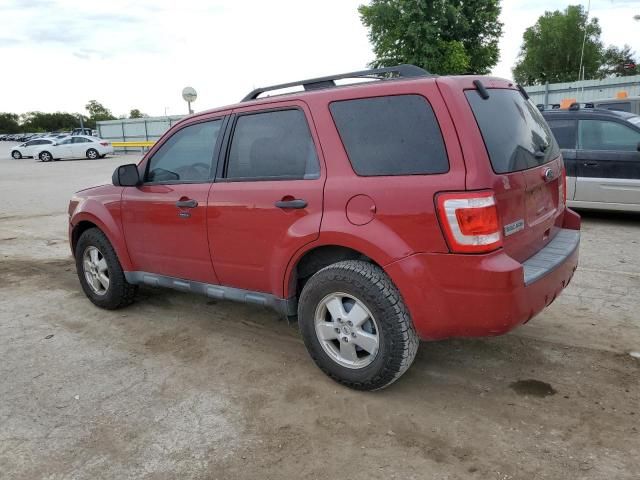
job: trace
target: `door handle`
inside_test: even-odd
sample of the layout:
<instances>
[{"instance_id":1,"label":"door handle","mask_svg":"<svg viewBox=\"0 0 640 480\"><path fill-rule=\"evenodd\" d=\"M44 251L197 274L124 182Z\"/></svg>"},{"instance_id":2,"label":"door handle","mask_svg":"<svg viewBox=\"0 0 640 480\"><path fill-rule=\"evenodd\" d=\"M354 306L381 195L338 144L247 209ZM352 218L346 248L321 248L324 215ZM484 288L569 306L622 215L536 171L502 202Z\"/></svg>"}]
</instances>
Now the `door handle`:
<instances>
[{"instance_id":1,"label":"door handle","mask_svg":"<svg viewBox=\"0 0 640 480\"><path fill-rule=\"evenodd\" d=\"M180 200L176 202L176 207L181 208L194 208L198 206L198 202L196 200L192 199L188 199L184 200Z\"/></svg>"},{"instance_id":2,"label":"door handle","mask_svg":"<svg viewBox=\"0 0 640 480\"><path fill-rule=\"evenodd\" d=\"M586 161L587 162L583 162L584 167L585 166L593 167L597 167L600 165L596 162L592 162Z\"/></svg>"},{"instance_id":3,"label":"door handle","mask_svg":"<svg viewBox=\"0 0 640 480\"><path fill-rule=\"evenodd\" d=\"M284 209L304 209L307 205L307 201L302 199L293 199L289 200L284 200L276 201L275 204L276 207Z\"/></svg>"}]
</instances>

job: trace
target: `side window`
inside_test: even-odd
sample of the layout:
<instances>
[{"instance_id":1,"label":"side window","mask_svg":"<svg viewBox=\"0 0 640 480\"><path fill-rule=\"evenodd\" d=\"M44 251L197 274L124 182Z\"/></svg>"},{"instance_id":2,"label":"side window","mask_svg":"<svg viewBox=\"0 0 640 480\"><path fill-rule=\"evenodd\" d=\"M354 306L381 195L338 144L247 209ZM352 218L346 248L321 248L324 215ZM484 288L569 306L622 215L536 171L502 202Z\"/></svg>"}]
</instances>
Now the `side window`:
<instances>
[{"instance_id":1,"label":"side window","mask_svg":"<svg viewBox=\"0 0 640 480\"><path fill-rule=\"evenodd\" d=\"M239 116L236 122L231 143L226 170L226 179L307 179L318 178L320 173L318 158L305 116L301 110L292 109L248 114Z\"/></svg>"},{"instance_id":2,"label":"side window","mask_svg":"<svg viewBox=\"0 0 640 480\"><path fill-rule=\"evenodd\" d=\"M576 149L576 120L569 120L557 119L555 120L548 120L548 123L561 149Z\"/></svg>"},{"instance_id":3,"label":"side window","mask_svg":"<svg viewBox=\"0 0 640 480\"><path fill-rule=\"evenodd\" d=\"M154 154L148 163L145 182L205 182L210 179L215 146L221 126L221 120L215 120L191 125L181 129L172 135Z\"/></svg>"},{"instance_id":4,"label":"side window","mask_svg":"<svg viewBox=\"0 0 640 480\"><path fill-rule=\"evenodd\" d=\"M26 142L25 146L33 146L38 144L38 141L36 140L32 140L34 141L30 141Z\"/></svg>"},{"instance_id":5,"label":"side window","mask_svg":"<svg viewBox=\"0 0 640 480\"><path fill-rule=\"evenodd\" d=\"M600 120L580 120L578 132L579 148L585 150L633 151L636 151L640 142L640 133L631 128L616 122Z\"/></svg>"},{"instance_id":6,"label":"side window","mask_svg":"<svg viewBox=\"0 0 640 480\"><path fill-rule=\"evenodd\" d=\"M354 171L359 175L366 176L431 174L446 173L450 167L442 135L435 115L431 107L424 97L417 95L390 96L331 102L330 110Z\"/></svg>"},{"instance_id":7,"label":"side window","mask_svg":"<svg viewBox=\"0 0 640 480\"><path fill-rule=\"evenodd\" d=\"M75 137L71 138L68 138L59 143L59 144L63 145L70 144Z\"/></svg>"}]
</instances>

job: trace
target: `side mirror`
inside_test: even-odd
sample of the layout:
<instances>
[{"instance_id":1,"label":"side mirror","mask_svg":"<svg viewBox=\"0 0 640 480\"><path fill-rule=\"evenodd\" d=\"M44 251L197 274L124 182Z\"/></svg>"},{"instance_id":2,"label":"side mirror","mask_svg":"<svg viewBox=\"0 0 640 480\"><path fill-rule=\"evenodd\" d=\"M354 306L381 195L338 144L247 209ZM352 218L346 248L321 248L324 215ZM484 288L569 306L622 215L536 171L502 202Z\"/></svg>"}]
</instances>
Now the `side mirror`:
<instances>
[{"instance_id":1,"label":"side mirror","mask_svg":"<svg viewBox=\"0 0 640 480\"><path fill-rule=\"evenodd\" d=\"M121 186L125 187L130 186L136 186L140 184L140 180L138 170L136 164L128 164L117 167L113 174L112 178L112 182L114 186Z\"/></svg>"}]
</instances>

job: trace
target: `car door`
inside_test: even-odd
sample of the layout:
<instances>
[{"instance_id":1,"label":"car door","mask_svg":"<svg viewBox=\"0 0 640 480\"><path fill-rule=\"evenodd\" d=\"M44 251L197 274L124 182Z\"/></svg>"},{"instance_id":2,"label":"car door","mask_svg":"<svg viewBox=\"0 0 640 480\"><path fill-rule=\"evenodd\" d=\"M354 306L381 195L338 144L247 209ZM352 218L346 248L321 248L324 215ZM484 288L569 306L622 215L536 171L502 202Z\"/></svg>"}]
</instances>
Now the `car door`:
<instances>
[{"instance_id":1,"label":"car door","mask_svg":"<svg viewBox=\"0 0 640 480\"><path fill-rule=\"evenodd\" d=\"M81 158L86 157L86 152L90 146L89 144L92 143L89 139L82 137L76 136L72 137L71 146L71 153L74 158Z\"/></svg>"},{"instance_id":2,"label":"car door","mask_svg":"<svg viewBox=\"0 0 640 480\"><path fill-rule=\"evenodd\" d=\"M122 220L128 251L136 271L153 273L181 279L217 284L217 278L212 268L206 223L207 201L215 170L215 163L224 117L218 117L178 126L158 145L140 165L143 183L137 187L125 187L122 196Z\"/></svg>"},{"instance_id":3,"label":"car door","mask_svg":"<svg viewBox=\"0 0 640 480\"><path fill-rule=\"evenodd\" d=\"M269 108L264 105L235 109L225 144L225 161L220 163L218 174L209 199L208 230L214 268L222 285L279 295L283 287L283 273L293 253L319 236L323 199L324 171L308 109L303 102L282 102Z\"/></svg>"},{"instance_id":4,"label":"car door","mask_svg":"<svg viewBox=\"0 0 640 480\"><path fill-rule=\"evenodd\" d=\"M561 149L565 167L567 179L567 200L573 200L575 196L575 192L577 172L577 152L576 148L577 134L577 120L573 118L549 118L550 114L546 119Z\"/></svg>"},{"instance_id":5,"label":"car door","mask_svg":"<svg viewBox=\"0 0 640 480\"><path fill-rule=\"evenodd\" d=\"M41 146L40 151L45 150L49 148L54 158L70 158L73 156L72 147L72 141L74 137L68 137L57 143L49 147L48 146Z\"/></svg>"},{"instance_id":6,"label":"car door","mask_svg":"<svg viewBox=\"0 0 640 480\"><path fill-rule=\"evenodd\" d=\"M628 122L602 119L580 119L578 123L578 146L577 157L578 173L575 197L575 201L594 202L616 204L640 204L640 151L638 151L640 143L640 129L633 128Z\"/></svg>"}]
</instances>

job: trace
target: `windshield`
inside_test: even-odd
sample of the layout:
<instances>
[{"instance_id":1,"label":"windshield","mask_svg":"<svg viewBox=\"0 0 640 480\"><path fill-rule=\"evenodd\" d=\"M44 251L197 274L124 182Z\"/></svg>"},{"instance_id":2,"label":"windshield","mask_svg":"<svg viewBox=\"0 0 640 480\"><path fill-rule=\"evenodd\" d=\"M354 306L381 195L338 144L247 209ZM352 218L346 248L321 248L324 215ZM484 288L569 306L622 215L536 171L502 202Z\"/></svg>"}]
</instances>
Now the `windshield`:
<instances>
[{"instance_id":1,"label":"windshield","mask_svg":"<svg viewBox=\"0 0 640 480\"><path fill-rule=\"evenodd\" d=\"M464 93L472 109L486 146L493 169L497 173L508 173L536 167L551 161L559 155L559 148L550 129L536 106L530 101L525 99L519 91L510 89L489 89L489 99L483 99L477 90L469 90Z\"/></svg>"}]
</instances>

